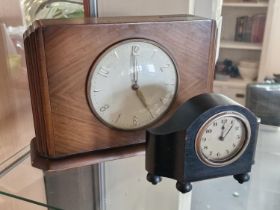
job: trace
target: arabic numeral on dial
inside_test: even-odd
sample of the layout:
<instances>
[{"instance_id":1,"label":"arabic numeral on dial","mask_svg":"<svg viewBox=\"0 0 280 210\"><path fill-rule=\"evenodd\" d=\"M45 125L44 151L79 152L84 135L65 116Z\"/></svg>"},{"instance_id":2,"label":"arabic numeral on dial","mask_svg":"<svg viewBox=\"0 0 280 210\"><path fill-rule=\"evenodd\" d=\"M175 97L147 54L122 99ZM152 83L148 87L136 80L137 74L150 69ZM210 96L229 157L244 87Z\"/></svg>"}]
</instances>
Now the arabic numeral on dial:
<instances>
[{"instance_id":1,"label":"arabic numeral on dial","mask_svg":"<svg viewBox=\"0 0 280 210\"><path fill-rule=\"evenodd\" d=\"M216 156L219 157L222 155L218 152L217 154L216 152Z\"/></svg>"},{"instance_id":2,"label":"arabic numeral on dial","mask_svg":"<svg viewBox=\"0 0 280 210\"><path fill-rule=\"evenodd\" d=\"M109 72L107 68L103 67L101 67L98 73L100 75L104 77L108 77Z\"/></svg>"},{"instance_id":3,"label":"arabic numeral on dial","mask_svg":"<svg viewBox=\"0 0 280 210\"><path fill-rule=\"evenodd\" d=\"M140 49L141 48L137 45L133 46L132 45L132 50L134 55L138 55L138 53Z\"/></svg>"},{"instance_id":4,"label":"arabic numeral on dial","mask_svg":"<svg viewBox=\"0 0 280 210\"><path fill-rule=\"evenodd\" d=\"M219 124L216 122L214 122L213 125L215 127Z\"/></svg>"},{"instance_id":5,"label":"arabic numeral on dial","mask_svg":"<svg viewBox=\"0 0 280 210\"><path fill-rule=\"evenodd\" d=\"M170 95L168 94L159 98L161 103L164 104L168 102Z\"/></svg>"},{"instance_id":6,"label":"arabic numeral on dial","mask_svg":"<svg viewBox=\"0 0 280 210\"><path fill-rule=\"evenodd\" d=\"M160 66L160 71L163 72L164 72L164 70L170 67L170 64L167 64L165 65L161 67Z\"/></svg>"},{"instance_id":7,"label":"arabic numeral on dial","mask_svg":"<svg viewBox=\"0 0 280 210\"><path fill-rule=\"evenodd\" d=\"M100 108L100 112L105 112L110 106L107 104L106 104Z\"/></svg>"},{"instance_id":8,"label":"arabic numeral on dial","mask_svg":"<svg viewBox=\"0 0 280 210\"><path fill-rule=\"evenodd\" d=\"M138 125L138 121L136 116L133 116L133 125L136 126Z\"/></svg>"},{"instance_id":9,"label":"arabic numeral on dial","mask_svg":"<svg viewBox=\"0 0 280 210\"><path fill-rule=\"evenodd\" d=\"M224 119L220 122L222 122L222 124L227 123L227 119Z\"/></svg>"},{"instance_id":10,"label":"arabic numeral on dial","mask_svg":"<svg viewBox=\"0 0 280 210\"><path fill-rule=\"evenodd\" d=\"M207 128L206 133L212 133L212 129L208 129Z\"/></svg>"},{"instance_id":11,"label":"arabic numeral on dial","mask_svg":"<svg viewBox=\"0 0 280 210\"><path fill-rule=\"evenodd\" d=\"M204 142L206 142L207 138L206 140L206 137L203 137L202 140Z\"/></svg>"}]
</instances>

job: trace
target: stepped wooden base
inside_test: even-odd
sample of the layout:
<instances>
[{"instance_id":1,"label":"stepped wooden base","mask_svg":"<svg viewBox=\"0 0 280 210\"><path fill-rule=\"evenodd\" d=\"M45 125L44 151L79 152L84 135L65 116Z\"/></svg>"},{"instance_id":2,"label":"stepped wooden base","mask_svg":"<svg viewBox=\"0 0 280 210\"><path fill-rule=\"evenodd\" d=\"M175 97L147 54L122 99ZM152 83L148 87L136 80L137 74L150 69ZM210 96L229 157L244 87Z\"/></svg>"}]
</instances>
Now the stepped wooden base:
<instances>
[{"instance_id":1,"label":"stepped wooden base","mask_svg":"<svg viewBox=\"0 0 280 210\"><path fill-rule=\"evenodd\" d=\"M35 144L36 138L32 139L30 147L31 153L32 166L40 169L48 171L63 170L74 168L91 165L106 161L110 161L118 159L126 158L131 157L138 155L145 155L145 144L138 144L133 146L129 146L120 148L90 152L57 159L50 159L40 156L36 150L36 146Z\"/></svg>"}]
</instances>

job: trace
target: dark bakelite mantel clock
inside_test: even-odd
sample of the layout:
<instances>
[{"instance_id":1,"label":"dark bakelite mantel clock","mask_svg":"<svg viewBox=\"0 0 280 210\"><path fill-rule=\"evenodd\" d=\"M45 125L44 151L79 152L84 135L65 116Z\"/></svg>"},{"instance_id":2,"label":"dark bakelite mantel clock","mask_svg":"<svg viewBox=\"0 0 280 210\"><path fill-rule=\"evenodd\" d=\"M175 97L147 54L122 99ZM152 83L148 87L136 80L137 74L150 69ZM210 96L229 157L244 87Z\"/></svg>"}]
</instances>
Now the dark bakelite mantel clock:
<instances>
[{"instance_id":1,"label":"dark bakelite mantel clock","mask_svg":"<svg viewBox=\"0 0 280 210\"><path fill-rule=\"evenodd\" d=\"M254 162L254 155L256 146L258 129L258 122L256 117L252 112L225 96L213 93L206 93L194 97L184 103L167 122L158 127L154 128L148 130L146 136L147 141L146 150L146 168L148 172L147 179L155 185L160 181L162 176L177 180L176 188L183 193L189 192L192 188L191 182L231 175L240 183L242 183L249 180L249 173Z\"/></svg>"}]
</instances>

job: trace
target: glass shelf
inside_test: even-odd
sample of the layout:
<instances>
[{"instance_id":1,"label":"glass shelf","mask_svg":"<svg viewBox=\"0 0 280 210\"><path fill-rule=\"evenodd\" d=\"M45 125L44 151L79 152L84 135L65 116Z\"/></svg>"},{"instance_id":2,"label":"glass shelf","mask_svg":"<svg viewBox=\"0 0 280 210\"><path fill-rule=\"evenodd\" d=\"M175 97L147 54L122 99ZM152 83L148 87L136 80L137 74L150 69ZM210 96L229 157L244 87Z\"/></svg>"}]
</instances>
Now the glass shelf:
<instances>
[{"instance_id":1,"label":"glass shelf","mask_svg":"<svg viewBox=\"0 0 280 210\"><path fill-rule=\"evenodd\" d=\"M275 183L279 183L280 171L280 167L275 167L280 160L279 150L280 146L279 138L280 134L280 130L271 130L261 125L256 154L256 161L251 174L251 181L243 185L237 184L231 176L222 178L202 181L194 183L193 194L179 194L175 188L176 181L167 178L163 178L162 183L156 186L152 185L146 181L145 160L145 155L105 162L101 171L104 171L98 175L104 180L98 183L94 173L96 165L76 168L70 170L54 171L44 172L45 188L38 191L38 181L40 178L39 170L31 167L29 158L17 166L1 177L0 182L0 209L54 210L95 209L94 205L103 203L104 209L111 210L124 210L128 209L143 210L151 210L158 209L167 210L171 209L178 210L194 210L205 209L209 206L214 209L221 209L227 206L229 210L260 210L264 208L268 210L279 209L280 204L278 200L280 192ZM46 193L47 199L41 198L40 193ZM221 198L221 202L215 202L217 197ZM256 199L264 196L265 199ZM262 177L269 177L267 180ZM26 170L22 170L23 165ZM95 185L97 190L93 190ZM94 192L99 192L97 196Z\"/></svg>"},{"instance_id":2,"label":"glass shelf","mask_svg":"<svg viewBox=\"0 0 280 210\"><path fill-rule=\"evenodd\" d=\"M7 205L7 206L12 203L12 204L15 208L17 206L22 209L47 210L63 210L63 209L48 205L37 201L33 200L20 196L10 193L5 192L0 190L0 202L2 203L6 203ZM5 204L4 205L5 207Z\"/></svg>"}]
</instances>

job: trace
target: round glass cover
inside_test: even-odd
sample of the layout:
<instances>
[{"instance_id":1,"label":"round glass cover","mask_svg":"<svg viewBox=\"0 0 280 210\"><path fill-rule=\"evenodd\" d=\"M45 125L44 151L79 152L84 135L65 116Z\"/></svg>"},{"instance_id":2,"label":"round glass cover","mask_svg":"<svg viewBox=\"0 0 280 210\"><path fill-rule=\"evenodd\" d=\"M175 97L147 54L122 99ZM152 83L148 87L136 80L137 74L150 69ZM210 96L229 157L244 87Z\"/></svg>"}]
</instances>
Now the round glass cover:
<instances>
[{"instance_id":1,"label":"round glass cover","mask_svg":"<svg viewBox=\"0 0 280 210\"><path fill-rule=\"evenodd\" d=\"M211 118L203 125L198 134L196 141L196 151L202 161L208 165L217 166L223 166L233 162L233 161L237 160L244 151L248 143L250 134L250 128L247 119L243 116L237 113L232 113L230 114L220 114Z\"/></svg>"},{"instance_id":2,"label":"round glass cover","mask_svg":"<svg viewBox=\"0 0 280 210\"><path fill-rule=\"evenodd\" d=\"M160 46L156 43L151 41L140 39L133 39L120 42L106 50L95 63L92 67L88 82L88 98L91 108L95 114L102 122L111 127L126 130L133 130L142 128L155 122L165 113L172 103L177 91L177 73L175 64L169 54Z\"/></svg>"}]
</instances>

